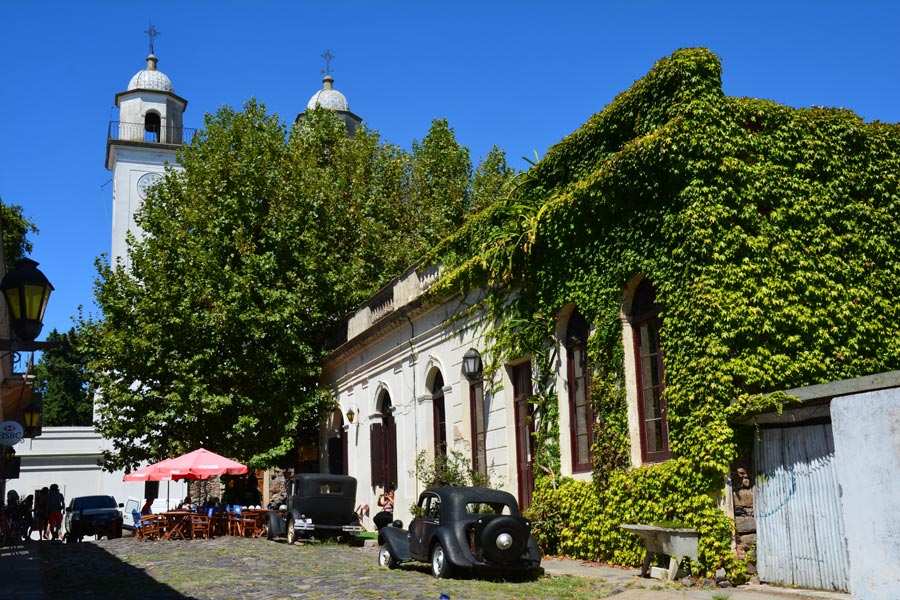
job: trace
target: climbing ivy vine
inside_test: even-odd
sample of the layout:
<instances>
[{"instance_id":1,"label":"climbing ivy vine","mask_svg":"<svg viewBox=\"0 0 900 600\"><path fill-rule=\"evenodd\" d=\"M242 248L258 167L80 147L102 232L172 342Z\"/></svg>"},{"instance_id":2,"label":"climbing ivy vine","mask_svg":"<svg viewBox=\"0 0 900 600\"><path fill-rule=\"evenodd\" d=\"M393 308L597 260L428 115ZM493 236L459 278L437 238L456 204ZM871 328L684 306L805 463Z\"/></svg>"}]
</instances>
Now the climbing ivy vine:
<instances>
[{"instance_id":1,"label":"climbing ivy vine","mask_svg":"<svg viewBox=\"0 0 900 600\"><path fill-rule=\"evenodd\" d=\"M547 356L558 311L574 303L594 327L588 350L593 370L591 398L596 419L593 481L560 480L558 459L545 461L554 473L539 469L532 516L545 551L621 564L638 564L643 554L635 537L619 529L619 523L677 520L701 532L699 570L709 572L723 565L738 579L743 569L729 551L733 526L716 502L743 439L733 419L750 410L775 406L784 398L766 396L768 392L900 368L900 218L900 126L866 122L846 109L797 109L762 100L727 97L722 93L720 60L707 49L685 49L659 61L647 75L556 146L512 187L504 200L481 214L436 248L428 259L443 264L446 274L430 293L439 296L487 290L482 307L489 321L494 365L521 356ZM621 301L626 284L640 275L653 281L661 311L671 460L632 469L623 372ZM534 400L547 416L558 400L551 383L536 377L539 390ZM548 424L537 442L558 436Z\"/></svg>"}]
</instances>

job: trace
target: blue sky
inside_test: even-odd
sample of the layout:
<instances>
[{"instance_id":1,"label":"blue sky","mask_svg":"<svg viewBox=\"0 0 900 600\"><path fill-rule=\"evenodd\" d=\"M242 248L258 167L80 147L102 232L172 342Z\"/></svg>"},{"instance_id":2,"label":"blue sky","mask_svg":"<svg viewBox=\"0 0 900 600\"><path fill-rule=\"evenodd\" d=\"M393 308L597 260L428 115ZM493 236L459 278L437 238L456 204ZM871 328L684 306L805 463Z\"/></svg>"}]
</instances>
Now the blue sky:
<instances>
[{"instance_id":1,"label":"blue sky","mask_svg":"<svg viewBox=\"0 0 900 600\"><path fill-rule=\"evenodd\" d=\"M896 33L900 4L892 2L770 1L743 2L637 1L411 1L401 2L173 1L139 2L3 0L0 4L0 113L3 117L0 151L0 198L18 205L39 228L32 255L55 286L44 327L68 330L80 304L91 313L95 259L110 248L112 188L104 162L108 121L118 119L113 98L146 63L149 19L161 33L154 46L160 69L171 78L176 93L188 100L185 127L201 127L204 114L226 104L237 107L253 96L286 121L292 121L321 86L324 50L332 51L335 88L347 95L351 109L388 141L407 148L426 134L432 119L446 117L475 162L495 144L506 150L510 164L524 170L523 156L541 155L646 73L658 59L682 47L707 46L722 58L724 91L730 95L763 98L798 107L837 106L852 109L867 120L900 122L900 36Z\"/></svg>"}]
</instances>

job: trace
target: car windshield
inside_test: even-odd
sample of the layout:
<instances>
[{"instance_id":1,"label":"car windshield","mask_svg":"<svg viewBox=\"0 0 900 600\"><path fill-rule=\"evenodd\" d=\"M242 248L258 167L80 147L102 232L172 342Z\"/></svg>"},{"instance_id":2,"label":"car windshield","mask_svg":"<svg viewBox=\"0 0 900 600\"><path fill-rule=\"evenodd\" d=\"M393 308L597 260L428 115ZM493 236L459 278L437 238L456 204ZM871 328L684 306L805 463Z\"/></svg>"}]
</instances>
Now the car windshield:
<instances>
[{"instance_id":1,"label":"car windshield","mask_svg":"<svg viewBox=\"0 0 900 600\"><path fill-rule=\"evenodd\" d=\"M506 515L510 515L511 513L510 507L504 503L468 502L465 507L467 514L480 514L491 515L495 514Z\"/></svg>"},{"instance_id":2,"label":"car windshield","mask_svg":"<svg viewBox=\"0 0 900 600\"><path fill-rule=\"evenodd\" d=\"M109 508L116 509L117 505L114 498L110 496L89 496L87 497L81 497L73 499L73 509L76 510L88 509Z\"/></svg>"}]
</instances>

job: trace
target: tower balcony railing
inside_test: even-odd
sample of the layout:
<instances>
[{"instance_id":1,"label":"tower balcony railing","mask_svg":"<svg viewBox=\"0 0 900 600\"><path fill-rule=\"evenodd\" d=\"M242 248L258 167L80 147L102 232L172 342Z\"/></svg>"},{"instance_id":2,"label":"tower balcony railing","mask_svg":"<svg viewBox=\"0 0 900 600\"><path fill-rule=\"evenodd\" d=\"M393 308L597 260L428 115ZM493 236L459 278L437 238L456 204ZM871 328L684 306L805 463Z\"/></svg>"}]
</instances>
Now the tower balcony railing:
<instances>
[{"instance_id":1,"label":"tower balcony railing","mask_svg":"<svg viewBox=\"0 0 900 600\"><path fill-rule=\"evenodd\" d=\"M143 123L132 123L116 121L110 121L108 131L108 138L112 140L123 140L139 142L167 144L190 144L197 131L195 128L174 127L163 124L156 126L148 126Z\"/></svg>"}]
</instances>

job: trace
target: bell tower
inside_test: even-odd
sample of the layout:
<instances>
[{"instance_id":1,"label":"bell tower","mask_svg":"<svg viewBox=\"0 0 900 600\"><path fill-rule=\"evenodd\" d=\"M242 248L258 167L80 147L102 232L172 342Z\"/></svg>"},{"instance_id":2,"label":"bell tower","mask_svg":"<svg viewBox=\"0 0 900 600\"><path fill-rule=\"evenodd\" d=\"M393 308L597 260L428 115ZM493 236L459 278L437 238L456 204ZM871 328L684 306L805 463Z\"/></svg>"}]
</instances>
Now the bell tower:
<instances>
[{"instance_id":1,"label":"bell tower","mask_svg":"<svg viewBox=\"0 0 900 600\"><path fill-rule=\"evenodd\" d=\"M112 171L113 193L111 265L115 265L121 259L128 268L126 236L130 230L139 239L142 234L134 221L134 216L153 185L163 178L166 165L177 167L176 154L180 144L189 143L195 131L183 129L182 117L188 101L175 94L170 78L157 68L158 60L154 53L154 38L160 34L151 24L147 31L150 41L150 53L146 59L146 68L137 72L131 79L126 90L115 95L116 106L119 110L119 120L110 122L106 151L106 168Z\"/></svg>"}]
</instances>

